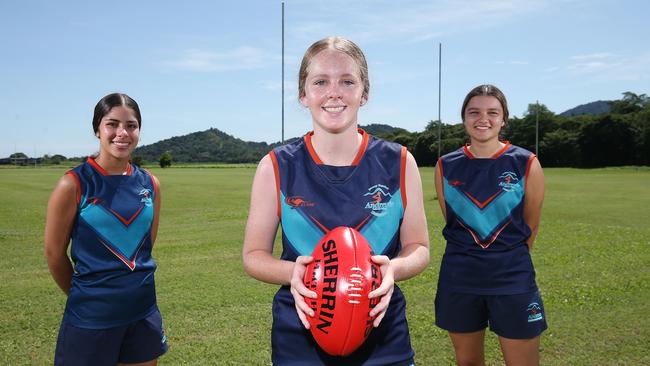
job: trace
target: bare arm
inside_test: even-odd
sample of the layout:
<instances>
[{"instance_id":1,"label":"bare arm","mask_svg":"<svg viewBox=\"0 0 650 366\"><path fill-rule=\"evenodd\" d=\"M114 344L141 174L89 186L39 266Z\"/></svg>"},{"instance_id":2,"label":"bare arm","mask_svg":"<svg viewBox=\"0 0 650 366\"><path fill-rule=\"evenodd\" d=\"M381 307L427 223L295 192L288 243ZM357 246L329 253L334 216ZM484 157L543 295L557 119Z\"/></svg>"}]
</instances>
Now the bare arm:
<instances>
[{"instance_id":1,"label":"bare arm","mask_svg":"<svg viewBox=\"0 0 650 366\"><path fill-rule=\"evenodd\" d=\"M243 249L243 262L245 271L252 277L264 282L275 284L286 285L290 284L294 263L276 258L272 255L273 245L279 222L279 218L277 214L277 195L274 168L271 158L268 154L259 163L253 182L249 215L246 227Z\"/></svg>"},{"instance_id":2,"label":"bare arm","mask_svg":"<svg viewBox=\"0 0 650 366\"><path fill-rule=\"evenodd\" d=\"M439 160L435 168L435 177L434 179L436 190L438 202L440 206L444 220L446 221L446 205L444 195L443 174L442 169L443 169L441 160Z\"/></svg>"},{"instance_id":3,"label":"bare arm","mask_svg":"<svg viewBox=\"0 0 650 366\"><path fill-rule=\"evenodd\" d=\"M76 214L77 209L76 194L77 187L73 177L67 174L60 179L51 195L48 203L46 221L44 240L44 250L49 270L54 280L64 293L68 294L71 286L71 281L73 273L73 268L67 253L72 227Z\"/></svg>"},{"instance_id":4,"label":"bare arm","mask_svg":"<svg viewBox=\"0 0 650 366\"><path fill-rule=\"evenodd\" d=\"M531 234L527 241L529 249L532 250L534 242L538 232L539 225L541 218L541 213L544 196L544 177L542 168L537 158L534 158L531 164L527 179L524 202L524 220L531 230Z\"/></svg>"},{"instance_id":5,"label":"bare arm","mask_svg":"<svg viewBox=\"0 0 650 366\"><path fill-rule=\"evenodd\" d=\"M407 205L400 231L400 238L402 245L402 249L397 257L391 260L394 266L395 281L399 281L411 278L423 271L429 263L429 240L428 231L423 199L422 184L416 161L410 153L407 153L406 166L406 177Z\"/></svg>"},{"instance_id":6,"label":"bare arm","mask_svg":"<svg viewBox=\"0 0 650 366\"><path fill-rule=\"evenodd\" d=\"M161 193L159 180L152 174L150 174L154 187L154 193L155 191L154 200L154 215L151 230L151 242L153 247L157 237L157 233L159 225L159 221L161 205Z\"/></svg>"}]
</instances>

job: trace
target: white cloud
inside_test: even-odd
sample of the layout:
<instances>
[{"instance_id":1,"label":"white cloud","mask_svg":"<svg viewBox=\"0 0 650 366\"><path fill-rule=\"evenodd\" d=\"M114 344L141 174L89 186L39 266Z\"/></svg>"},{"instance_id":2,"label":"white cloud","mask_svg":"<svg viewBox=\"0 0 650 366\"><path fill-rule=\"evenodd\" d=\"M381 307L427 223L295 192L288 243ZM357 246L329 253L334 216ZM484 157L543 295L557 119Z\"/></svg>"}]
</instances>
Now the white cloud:
<instances>
[{"instance_id":1,"label":"white cloud","mask_svg":"<svg viewBox=\"0 0 650 366\"><path fill-rule=\"evenodd\" d=\"M174 60L163 61L162 66L169 68L179 70L199 72L221 72L239 70L261 69L266 67L271 63L268 61L274 61L278 56L273 56L261 49L247 46L241 46L232 50L223 52L216 52L211 50L197 49L190 49L183 51L180 57Z\"/></svg>"},{"instance_id":2,"label":"white cloud","mask_svg":"<svg viewBox=\"0 0 650 366\"><path fill-rule=\"evenodd\" d=\"M549 5L550 1L510 0L468 1L439 0L435 1L400 1L376 0L372 2L372 11L368 11L368 3L332 0L320 7L310 2L309 16L298 14L295 19L314 18L314 13L319 14L320 18L329 20L305 23L298 21L289 34L297 34L302 39L316 39L331 34L337 29L347 29L352 33L345 35L361 42L382 41L389 39L405 39L409 42L421 42L457 33L464 33L499 26L523 15L537 12Z\"/></svg>"},{"instance_id":3,"label":"white cloud","mask_svg":"<svg viewBox=\"0 0 650 366\"><path fill-rule=\"evenodd\" d=\"M618 56L616 55L611 53L603 52L599 52L601 53L596 53L581 55L575 55L570 57L571 60L594 60L612 58Z\"/></svg>"}]
</instances>

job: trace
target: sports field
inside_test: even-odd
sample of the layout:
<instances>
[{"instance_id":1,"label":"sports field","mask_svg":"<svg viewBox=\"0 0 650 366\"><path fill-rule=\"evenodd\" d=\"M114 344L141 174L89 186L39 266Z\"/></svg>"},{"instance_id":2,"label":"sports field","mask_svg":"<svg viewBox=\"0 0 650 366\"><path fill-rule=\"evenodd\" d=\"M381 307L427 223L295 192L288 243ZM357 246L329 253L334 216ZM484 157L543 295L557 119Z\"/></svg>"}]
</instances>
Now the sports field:
<instances>
[{"instance_id":1,"label":"sports field","mask_svg":"<svg viewBox=\"0 0 650 366\"><path fill-rule=\"evenodd\" d=\"M542 340L541 365L650 365L650 191L650 168L610 168L592 170L545 169L547 189L540 232L533 254L549 324ZM250 188L254 167L152 169L161 181L163 202L160 230L154 253L159 267L156 275L158 299L171 349L159 362L163 365L270 365L271 299L278 286L265 284L248 277L241 267L241 250ZM50 277L43 254L42 241L46 203L52 188L65 168L43 168L0 169L0 365L44 365L52 363L57 332L66 298ZM448 365L454 363L452 347L447 335L433 325L433 304L438 268L444 245L441 237L442 217L433 193L433 168L424 168L422 173L432 250L430 266L422 275L400 284L409 302L407 311L418 365ZM503 365L495 337L489 334L486 352L488 364Z\"/></svg>"}]
</instances>

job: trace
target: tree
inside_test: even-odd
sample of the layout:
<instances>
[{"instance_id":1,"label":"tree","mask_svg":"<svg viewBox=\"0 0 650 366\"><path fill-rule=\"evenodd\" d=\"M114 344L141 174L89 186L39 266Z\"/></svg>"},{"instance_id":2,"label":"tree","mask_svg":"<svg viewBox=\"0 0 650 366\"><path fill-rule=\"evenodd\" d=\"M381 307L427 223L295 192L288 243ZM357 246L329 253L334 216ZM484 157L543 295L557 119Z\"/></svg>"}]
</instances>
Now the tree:
<instances>
[{"instance_id":1,"label":"tree","mask_svg":"<svg viewBox=\"0 0 650 366\"><path fill-rule=\"evenodd\" d=\"M64 156L59 154L55 154L50 158L52 163L57 165L61 163L62 161L66 161L68 159Z\"/></svg>"},{"instance_id":2,"label":"tree","mask_svg":"<svg viewBox=\"0 0 650 366\"><path fill-rule=\"evenodd\" d=\"M133 164L139 167L143 165L144 164L144 160L142 156L137 155L133 157L131 161Z\"/></svg>"},{"instance_id":3,"label":"tree","mask_svg":"<svg viewBox=\"0 0 650 366\"><path fill-rule=\"evenodd\" d=\"M17 152L10 155L9 158L14 159L27 159L28 157L27 155L21 152Z\"/></svg>"},{"instance_id":4,"label":"tree","mask_svg":"<svg viewBox=\"0 0 650 366\"><path fill-rule=\"evenodd\" d=\"M646 94L642 94L638 95L630 91L622 93L624 98L611 102L612 108L612 113L617 114L625 114L634 113L642 110L646 105L650 103L650 98Z\"/></svg>"},{"instance_id":5,"label":"tree","mask_svg":"<svg viewBox=\"0 0 650 366\"><path fill-rule=\"evenodd\" d=\"M577 166L576 158L578 155L577 141L578 137L578 133L571 131L567 131L563 129L558 129L554 131L546 133L543 140L540 143L540 161L544 166L553 167L560 167Z\"/></svg>"},{"instance_id":6,"label":"tree","mask_svg":"<svg viewBox=\"0 0 650 366\"><path fill-rule=\"evenodd\" d=\"M584 124L581 129L578 138L578 145L580 149L582 167L597 167L629 165L634 163L636 134L633 125L628 121L619 116L607 114L592 122Z\"/></svg>"},{"instance_id":7,"label":"tree","mask_svg":"<svg viewBox=\"0 0 650 366\"><path fill-rule=\"evenodd\" d=\"M163 168L170 167L172 163L172 156L170 152L169 151L165 151L160 157L159 162L161 168Z\"/></svg>"}]
</instances>

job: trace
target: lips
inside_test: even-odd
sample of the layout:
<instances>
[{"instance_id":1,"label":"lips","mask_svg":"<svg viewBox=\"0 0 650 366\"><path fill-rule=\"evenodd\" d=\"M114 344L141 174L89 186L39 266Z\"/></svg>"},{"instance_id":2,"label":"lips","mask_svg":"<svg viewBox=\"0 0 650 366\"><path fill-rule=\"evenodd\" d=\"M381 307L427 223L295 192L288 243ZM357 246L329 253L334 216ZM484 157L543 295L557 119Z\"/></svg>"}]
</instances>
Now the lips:
<instances>
[{"instance_id":1,"label":"lips","mask_svg":"<svg viewBox=\"0 0 650 366\"><path fill-rule=\"evenodd\" d=\"M127 148L129 147L131 143L130 142L118 141L112 141L112 145L113 144L119 148Z\"/></svg>"},{"instance_id":2,"label":"lips","mask_svg":"<svg viewBox=\"0 0 650 366\"><path fill-rule=\"evenodd\" d=\"M339 113L345 110L346 106L323 106L322 109L330 113Z\"/></svg>"}]
</instances>

